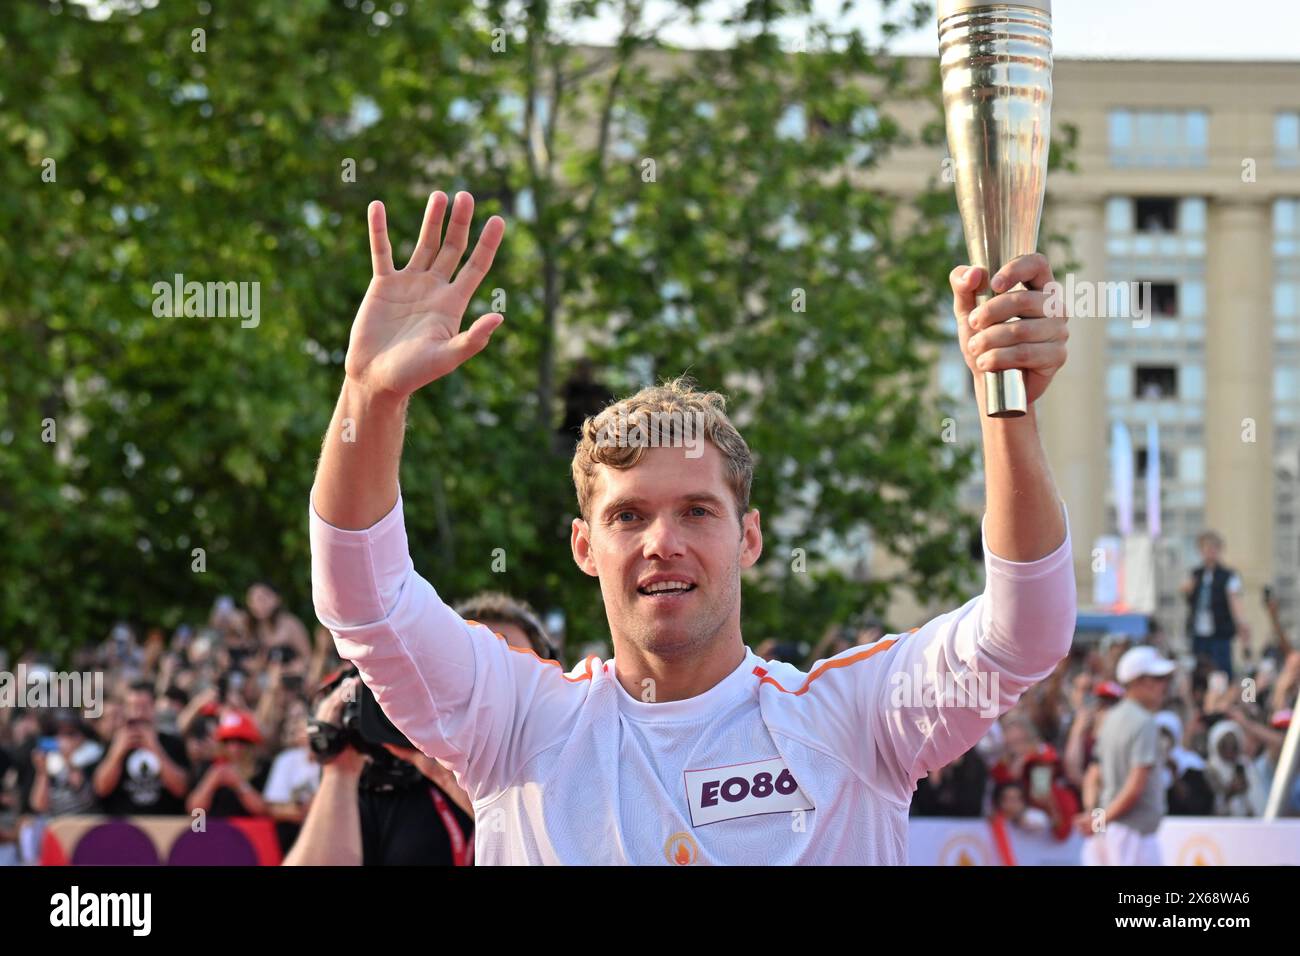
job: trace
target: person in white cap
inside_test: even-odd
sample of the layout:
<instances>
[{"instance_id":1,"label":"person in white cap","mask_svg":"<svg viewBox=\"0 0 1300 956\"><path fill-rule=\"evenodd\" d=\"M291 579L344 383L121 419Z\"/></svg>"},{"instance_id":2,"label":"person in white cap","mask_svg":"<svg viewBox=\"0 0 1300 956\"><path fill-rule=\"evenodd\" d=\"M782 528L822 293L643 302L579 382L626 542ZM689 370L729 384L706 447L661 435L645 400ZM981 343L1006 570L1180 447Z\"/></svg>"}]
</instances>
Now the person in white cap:
<instances>
[{"instance_id":1,"label":"person in white cap","mask_svg":"<svg viewBox=\"0 0 1300 956\"><path fill-rule=\"evenodd\" d=\"M1161 859L1155 834L1166 811L1166 797L1159 768L1160 750L1159 731L1155 715L1163 705L1175 663L1161 656L1155 648L1144 644L1127 650L1117 663L1116 678L1125 688L1125 697L1109 712L1100 732L1096 747L1101 773L1101 794L1097 809L1078 816L1079 829L1090 839L1083 862L1094 865L1160 865Z\"/></svg>"}]
</instances>

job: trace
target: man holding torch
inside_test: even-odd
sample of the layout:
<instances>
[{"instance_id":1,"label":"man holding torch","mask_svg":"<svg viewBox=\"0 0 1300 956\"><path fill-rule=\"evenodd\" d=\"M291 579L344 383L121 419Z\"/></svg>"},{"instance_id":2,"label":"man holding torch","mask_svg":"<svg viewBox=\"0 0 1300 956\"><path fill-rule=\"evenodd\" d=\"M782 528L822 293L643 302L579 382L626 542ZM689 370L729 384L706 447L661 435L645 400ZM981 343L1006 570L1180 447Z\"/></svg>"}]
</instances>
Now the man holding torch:
<instances>
[{"instance_id":1,"label":"man holding torch","mask_svg":"<svg viewBox=\"0 0 1300 956\"><path fill-rule=\"evenodd\" d=\"M810 671L755 656L741 636L740 580L762 553L761 519L749 500L753 463L748 446L725 414L723 399L679 381L644 390L586 420L572 463L579 513L571 523L571 553L580 571L598 580L615 653L609 661L592 656L568 672L455 613L411 564L397 476L410 397L484 349L504 317L489 313L462 330L463 316L503 237L504 222L491 217L464 267L474 200L458 193L443 237L449 198L435 191L410 263L395 270L382 204L369 207L373 278L352 328L342 392L325 440L309 509L315 609L396 726L422 751L449 766L474 803L478 864L906 864L908 807L917 779L961 756L1031 685L1047 676L1068 651L1075 623L1075 585L1067 520L1040 441L1033 404L1065 361L1066 317L1044 314L1051 269L1040 254L1017 257L996 270L957 268L950 275L960 345L972 374L1016 368L1023 373L1027 413L1014 418L981 417L987 502L983 525L986 583L983 593L922 625L818 662ZM643 429L623 429L610 441L613 420L647 423L659 414L674 423L665 441L646 444ZM976 301L991 279L993 299Z\"/></svg>"}]
</instances>

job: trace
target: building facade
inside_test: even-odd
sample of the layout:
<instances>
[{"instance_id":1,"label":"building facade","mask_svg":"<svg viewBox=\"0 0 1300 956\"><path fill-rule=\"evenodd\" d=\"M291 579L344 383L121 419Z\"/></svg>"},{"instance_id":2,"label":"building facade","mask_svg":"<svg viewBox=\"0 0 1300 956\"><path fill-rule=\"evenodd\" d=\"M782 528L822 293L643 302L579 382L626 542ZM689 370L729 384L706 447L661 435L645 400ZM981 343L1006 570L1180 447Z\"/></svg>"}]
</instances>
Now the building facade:
<instances>
[{"instance_id":1,"label":"building facade","mask_svg":"<svg viewBox=\"0 0 1300 956\"><path fill-rule=\"evenodd\" d=\"M1177 643L1183 636L1187 607L1177 588L1199 560L1194 539L1202 529L1215 529L1227 540L1223 560L1241 572L1254 647L1272 638L1261 589L1271 583L1280 596L1282 622L1292 630L1297 622L1300 557L1300 63L1058 60L1054 67L1053 137L1063 138L1066 123L1078 129L1075 169L1049 174L1043 233L1067 236L1075 266L1067 276L1060 253L1053 255L1058 280L1095 289L1093 314L1073 314L1069 360L1038 407L1044 440L1071 520L1081 607L1091 604L1095 540L1117 530L1109 450L1112 422L1128 424L1136 453L1135 527L1145 530L1147 519L1143 487L1148 421L1158 422L1161 466L1161 536L1156 540L1158 617ZM895 153L879 169L875 185L904 193L939 175L943 151L917 147ZM938 363L938 386L969 397L970 383L954 340ZM972 397L958 432L979 441ZM908 621L934 610L900 603L890 618ZM983 500L977 477L965 500Z\"/></svg>"}]
</instances>

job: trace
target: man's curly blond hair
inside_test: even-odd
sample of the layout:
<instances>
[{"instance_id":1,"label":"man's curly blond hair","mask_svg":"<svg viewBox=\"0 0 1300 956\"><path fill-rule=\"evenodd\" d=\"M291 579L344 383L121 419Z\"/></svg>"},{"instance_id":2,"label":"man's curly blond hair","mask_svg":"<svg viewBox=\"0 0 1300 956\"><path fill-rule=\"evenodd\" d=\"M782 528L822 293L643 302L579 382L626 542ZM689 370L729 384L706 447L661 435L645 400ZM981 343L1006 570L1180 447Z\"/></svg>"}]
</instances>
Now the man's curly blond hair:
<instances>
[{"instance_id":1,"label":"man's curly blond hair","mask_svg":"<svg viewBox=\"0 0 1300 956\"><path fill-rule=\"evenodd\" d=\"M658 386L648 387L625 399L611 403L596 415L585 418L572 463L572 471L580 512L585 520L596 486L598 464L618 469L632 468L640 461L647 448L656 444L611 441L608 436L619 434L620 422L626 426L624 432L638 425L652 434L660 434L660 444L681 447L693 441L707 440L719 450L724 460L724 475L736 501L738 516L743 516L749 509L754 462L748 445L725 413L726 400L720 393L699 391L689 377L680 377Z\"/></svg>"}]
</instances>

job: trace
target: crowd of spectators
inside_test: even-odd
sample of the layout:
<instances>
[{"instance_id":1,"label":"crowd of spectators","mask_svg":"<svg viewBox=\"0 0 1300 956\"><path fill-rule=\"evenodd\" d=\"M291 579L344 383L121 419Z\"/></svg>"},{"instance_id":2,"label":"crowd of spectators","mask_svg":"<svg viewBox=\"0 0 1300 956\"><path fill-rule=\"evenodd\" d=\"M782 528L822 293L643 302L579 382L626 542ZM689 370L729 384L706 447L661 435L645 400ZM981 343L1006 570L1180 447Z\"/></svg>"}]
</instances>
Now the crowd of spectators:
<instances>
[{"instance_id":1,"label":"crowd of spectators","mask_svg":"<svg viewBox=\"0 0 1300 956\"><path fill-rule=\"evenodd\" d=\"M1091 644L1080 641L1047 679L1030 689L965 756L920 780L910 808L913 816L1002 817L1018 829L1067 840L1085 808L1086 776L1096 760L1094 749L1107 711L1125 696L1116 677L1116 665L1125 650L1145 642L1176 663L1163 708L1156 715L1161 741L1160 771L1170 815L1261 817L1300 687L1300 650L1294 650L1278 622L1276 600L1268 599L1275 632L1269 646L1234 678L1211 655L1177 651L1152 617L1147 635L1139 640L1113 633ZM856 625L832 627L811 650L772 640L756 649L765 658L805 660L809 666L855 645L871 644L889 631L881 621L870 618ZM1282 807L1285 815L1300 814L1300 779Z\"/></svg>"},{"instance_id":2,"label":"crowd of spectators","mask_svg":"<svg viewBox=\"0 0 1300 956\"><path fill-rule=\"evenodd\" d=\"M179 626L169 636L159 627L138 634L126 623L115 625L106 641L75 656L73 670L104 675L98 716L87 716L87 709L0 708L0 863L32 862L38 857L42 827L50 819L69 814L154 815L266 816L274 819L283 849L290 847L317 787L320 772L306 745L312 691L339 665L330 632L318 627L313 636L268 583L257 583L248 588L242 608L231 597L218 597L203 627ZM53 671L49 663L35 653L19 659L28 674Z\"/></svg>"},{"instance_id":3,"label":"crowd of spectators","mask_svg":"<svg viewBox=\"0 0 1300 956\"><path fill-rule=\"evenodd\" d=\"M101 715L91 719L78 710L0 708L0 865L37 860L42 828L50 819L69 814L260 816L274 819L283 851L288 854L320 783L322 769L307 744L314 692L341 668L329 631L317 626L313 636L267 583L250 586L241 608L229 596L217 599L204 626L148 630L140 637L127 624L116 625L105 642L78 655L75 669L105 674ZM917 816L999 817L1016 828L1065 840L1080 819L1100 726L1125 689L1116 680L1116 662L1133 641L1114 634L1092 644L1078 642L1049 678L1030 689L965 756L920 780L911 811ZM1275 640L1234 680L1218 656L1177 652L1155 624L1143 640L1177 663L1164 706L1156 716L1161 738L1160 772L1170 815L1258 817L1264 808L1300 686L1300 650L1292 649L1270 600ZM872 618L855 626L830 628L813 648L767 640L757 647L760 656L812 664L856 645L877 641L888 629ZM1285 800L1284 814L1300 814L1300 780ZM19 660L30 670L50 667L33 654ZM558 656L543 641L540 656Z\"/></svg>"}]
</instances>

